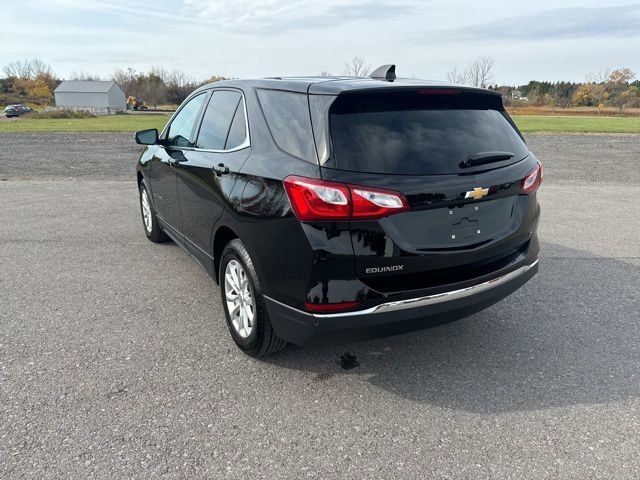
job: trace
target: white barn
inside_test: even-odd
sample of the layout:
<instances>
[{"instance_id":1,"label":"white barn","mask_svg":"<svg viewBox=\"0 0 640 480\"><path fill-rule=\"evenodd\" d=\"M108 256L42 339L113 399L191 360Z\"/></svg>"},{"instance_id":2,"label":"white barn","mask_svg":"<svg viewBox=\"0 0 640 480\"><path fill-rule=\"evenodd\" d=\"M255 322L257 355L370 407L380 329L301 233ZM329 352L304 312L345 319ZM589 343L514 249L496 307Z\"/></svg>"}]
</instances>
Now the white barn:
<instances>
[{"instance_id":1,"label":"white barn","mask_svg":"<svg viewBox=\"0 0 640 480\"><path fill-rule=\"evenodd\" d=\"M119 85L113 81L64 81L54 90L55 101L57 107L92 111L97 114L110 114L124 111L126 106L126 95Z\"/></svg>"}]
</instances>

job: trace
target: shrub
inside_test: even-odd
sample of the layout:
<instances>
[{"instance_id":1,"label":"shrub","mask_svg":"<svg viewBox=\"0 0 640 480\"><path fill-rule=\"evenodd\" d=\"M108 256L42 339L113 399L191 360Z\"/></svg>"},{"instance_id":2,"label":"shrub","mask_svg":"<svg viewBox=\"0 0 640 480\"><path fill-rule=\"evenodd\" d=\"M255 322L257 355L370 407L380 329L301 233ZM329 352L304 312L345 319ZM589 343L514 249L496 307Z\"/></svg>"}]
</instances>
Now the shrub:
<instances>
[{"instance_id":1,"label":"shrub","mask_svg":"<svg viewBox=\"0 0 640 480\"><path fill-rule=\"evenodd\" d=\"M81 119L86 118L93 118L97 116L90 112L81 110L75 110L63 109L61 110L49 110L39 113L32 113L33 118L46 119L72 119L77 118Z\"/></svg>"}]
</instances>

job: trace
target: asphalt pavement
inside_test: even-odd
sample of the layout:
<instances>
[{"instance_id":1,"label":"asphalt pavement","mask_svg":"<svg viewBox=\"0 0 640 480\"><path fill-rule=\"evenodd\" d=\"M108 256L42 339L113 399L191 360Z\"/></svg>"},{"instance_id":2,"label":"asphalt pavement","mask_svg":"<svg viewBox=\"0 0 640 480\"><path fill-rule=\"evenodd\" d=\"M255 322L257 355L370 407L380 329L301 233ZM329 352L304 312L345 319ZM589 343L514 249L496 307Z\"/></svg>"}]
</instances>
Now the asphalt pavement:
<instances>
[{"instance_id":1,"label":"asphalt pavement","mask_svg":"<svg viewBox=\"0 0 640 480\"><path fill-rule=\"evenodd\" d=\"M639 478L640 463L640 135L530 135L530 147L545 164L545 181L539 195L543 210L539 232L542 243L541 270L527 285L499 304L462 321L406 335L340 346L309 348L290 347L265 361L248 358L238 351L227 333L217 289L198 265L173 243L152 245L143 234L133 173L137 151L129 134L0 134L0 205L0 478L56 478L405 479L544 479Z\"/></svg>"}]
</instances>

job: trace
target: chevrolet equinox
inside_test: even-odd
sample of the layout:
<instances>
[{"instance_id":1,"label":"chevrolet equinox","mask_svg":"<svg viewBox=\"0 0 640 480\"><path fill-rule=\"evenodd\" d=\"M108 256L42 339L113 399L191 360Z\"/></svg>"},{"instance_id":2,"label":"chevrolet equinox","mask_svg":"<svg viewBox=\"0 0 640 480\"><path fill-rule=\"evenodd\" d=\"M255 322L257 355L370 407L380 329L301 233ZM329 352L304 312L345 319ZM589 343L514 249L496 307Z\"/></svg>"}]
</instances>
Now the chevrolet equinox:
<instances>
[{"instance_id":1,"label":"chevrolet equinox","mask_svg":"<svg viewBox=\"0 0 640 480\"><path fill-rule=\"evenodd\" d=\"M278 351L289 342L300 345L322 342L342 342L410 331L465 317L494 304L519 288L537 272L539 246L536 232L540 209L535 195L542 180L542 168L505 110L500 95L493 91L426 81L396 79L394 65L378 68L371 77L281 78L221 81L198 88L185 100L162 131L147 130L136 133L136 142L147 146L136 165L144 230L150 241L159 243L169 238L185 249L219 285L226 322L233 340L247 355L262 356Z\"/></svg>"}]
</instances>

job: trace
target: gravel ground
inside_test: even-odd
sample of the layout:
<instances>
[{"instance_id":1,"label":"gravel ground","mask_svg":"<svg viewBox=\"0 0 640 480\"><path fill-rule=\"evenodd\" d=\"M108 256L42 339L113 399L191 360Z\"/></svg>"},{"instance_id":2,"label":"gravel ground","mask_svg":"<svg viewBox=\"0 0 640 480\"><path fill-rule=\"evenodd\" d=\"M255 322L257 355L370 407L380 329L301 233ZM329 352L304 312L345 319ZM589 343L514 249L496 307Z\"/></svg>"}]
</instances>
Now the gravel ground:
<instances>
[{"instance_id":1,"label":"gravel ground","mask_svg":"<svg viewBox=\"0 0 640 480\"><path fill-rule=\"evenodd\" d=\"M514 295L487 310L462 321L412 334L342 346L306 349L292 347L263 362L239 354L227 333L217 292L202 270L172 243L153 245L143 235L132 174L135 155L128 134L33 135L1 135L0 175L7 179L32 178L0 183L0 429L0 478L354 478L548 479L569 478L636 478L640 467L640 256L639 237L640 185L636 176L640 136L529 136L531 147L546 166L546 182L540 194L544 214L539 229L542 242L541 272ZM344 371L345 358L354 356L358 366ZM88 153L86 146L98 137L100 145ZM578 156L585 171L577 175Z\"/></svg>"},{"instance_id":2,"label":"gravel ground","mask_svg":"<svg viewBox=\"0 0 640 480\"><path fill-rule=\"evenodd\" d=\"M0 133L0 179L12 180L49 179L112 180L130 180L135 177L135 163L143 148L135 144L132 133L112 133L96 132L87 133Z\"/></svg>"},{"instance_id":3,"label":"gravel ground","mask_svg":"<svg viewBox=\"0 0 640 480\"><path fill-rule=\"evenodd\" d=\"M0 153L0 179L16 180L43 179L128 180L134 178L135 163L142 149L134 143L132 133L2 133ZM580 183L590 182L640 185L640 136L623 134L562 135L540 134L529 134L527 139L531 149L544 163L548 183L559 180Z\"/></svg>"}]
</instances>

